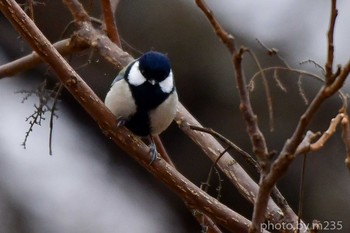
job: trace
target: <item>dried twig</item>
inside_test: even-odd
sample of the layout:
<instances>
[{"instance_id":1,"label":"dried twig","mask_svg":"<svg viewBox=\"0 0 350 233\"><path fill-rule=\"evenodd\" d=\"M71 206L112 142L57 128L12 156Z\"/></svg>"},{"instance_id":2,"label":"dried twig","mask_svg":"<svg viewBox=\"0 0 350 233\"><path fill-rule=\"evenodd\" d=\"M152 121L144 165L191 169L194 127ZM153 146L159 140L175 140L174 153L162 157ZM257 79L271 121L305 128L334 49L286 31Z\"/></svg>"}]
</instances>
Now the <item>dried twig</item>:
<instances>
[{"instance_id":1,"label":"dried twig","mask_svg":"<svg viewBox=\"0 0 350 233\"><path fill-rule=\"evenodd\" d=\"M256 55L252 50L248 49L247 50L248 52L252 57L261 73L262 81L264 86L268 109L269 117L270 124L269 122L271 132L274 131L274 120L273 107L271 95L269 86L265 74L262 69L262 67Z\"/></svg>"},{"instance_id":2,"label":"dried twig","mask_svg":"<svg viewBox=\"0 0 350 233\"><path fill-rule=\"evenodd\" d=\"M57 90L55 88L51 90L50 91L47 87L47 80L44 80L35 90L31 90L29 91L23 90L16 93L25 94L23 98L22 103L23 103L30 97L34 95L38 98L38 104L34 104L34 111L31 115L26 118L26 121L29 122L29 129L25 132L25 137L22 143L22 145L26 150L26 145L29 138L30 134L33 130L35 125L41 126L42 123L45 119L44 114L50 112L51 114L51 120L53 120L53 117L57 117L57 115L55 109L55 104L50 105L54 96L57 94ZM50 129L50 133L51 135L51 131ZM49 148L51 148L50 145Z\"/></svg>"},{"instance_id":3,"label":"dried twig","mask_svg":"<svg viewBox=\"0 0 350 233\"><path fill-rule=\"evenodd\" d=\"M268 48L263 42L258 39L256 39L259 44L266 50L268 55L271 56L277 56L282 62L285 66L286 68L290 68L290 67L283 57L280 55L278 49L274 48Z\"/></svg>"},{"instance_id":4,"label":"dried twig","mask_svg":"<svg viewBox=\"0 0 350 233\"><path fill-rule=\"evenodd\" d=\"M346 154L345 163L350 172L350 131L349 118L347 114L344 114L344 116L341 122L342 130L342 138L345 145L346 150Z\"/></svg>"},{"instance_id":5,"label":"dried twig","mask_svg":"<svg viewBox=\"0 0 350 233\"><path fill-rule=\"evenodd\" d=\"M327 35L328 39L327 61L327 63L325 64L326 78L326 82L327 84L332 83L336 77L336 76L333 75L333 69L334 49L334 31L336 19L338 12L337 8L336 7L336 0L332 0L331 9L330 23L328 33Z\"/></svg>"},{"instance_id":6,"label":"dried twig","mask_svg":"<svg viewBox=\"0 0 350 233\"><path fill-rule=\"evenodd\" d=\"M50 121L49 126L50 131L49 134L49 154L52 155L52 147L53 129L53 120L55 115L56 107L58 100L59 95L60 95L63 88L63 87L62 83L58 83L58 87L55 94L53 98L53 103L51 109Z\"/></svg>"},{"instance_id":7,"label":"dried twig","mask_svg":"<svg viewBox=\"0 0 350 233\"><path fill-rule=\"evenodd\" d=\"M295 153L295 155L305 154L311 152L315 152L319 150L324 147L325 144L336 131L336 128L340 122L342 122L346 115L343 113L339 113L337 116L332 119L331 118L330 124L327 130L322 134L318 132L319 133L314 133L310 131L308 131L302 141L299 145ZM318 139L319 140L315 141L317 137Z\"/></svg>"},{"instance_id":8,"label":"dried twig","mask_svg":"<svg viewBox=\"0 0 350 233\"><path fill-rule=\"evenodd\" d=\"M210 128L199 127L194 125L190 125L189 127L194 130L203 132L208 133L219 139L223 142L228 146L230 146L227 148L231 148L233 149L243 158L255 169L257 173L260 173L260 168L258 164L251 155L243 150L238 146L231 141L226 138L217 132ZM218 159L213 163L216 164L218 160ZM218 156L219 159L222 156ZM225 149L224 151L226 152L227 150Z\"/></svg>"},{"instance_id":9,"label":"dried twig","mask_svg":"<svg viewBox=\"0 0 350 233\"><path fill-rule=\"evenodd\" d=\"M213 13L203 0L195 0L195 1L197 5L202 11L204 13L211 24L216 34L222 42L228 49L231 54L233 54L236 50L234 43L234 37L223 29L221 25L216 19Z\"/></svg>"},{"instance_id":10,"label":"dried twig","mask_svg":"<svg viewBox=\"0 0 350 233\"><path fill-rule=\"evenodd\" d=\"M301 65L308 63L312 63L315 67L319 69L324 73L325 73L325 71L324 67L323 67L315 61L311 59L310 59L303 61L299 62L300 66Z\"/></svg>"}]
</instances>

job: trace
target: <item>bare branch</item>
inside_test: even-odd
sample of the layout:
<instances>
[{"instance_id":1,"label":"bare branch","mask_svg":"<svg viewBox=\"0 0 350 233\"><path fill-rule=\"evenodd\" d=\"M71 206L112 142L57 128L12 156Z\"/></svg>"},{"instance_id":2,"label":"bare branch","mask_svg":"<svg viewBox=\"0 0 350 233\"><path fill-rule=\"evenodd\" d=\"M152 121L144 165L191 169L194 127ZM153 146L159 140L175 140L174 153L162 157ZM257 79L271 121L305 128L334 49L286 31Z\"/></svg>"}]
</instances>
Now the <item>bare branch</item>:
<instances>
[{"instance_id":1,"label":"bare branch","mask_svg":"<svg viewBox=\"0 0 350 233\"><path fill-rule=\"evenodd\" d=\"M56 107L58 100L59 95L60 95L63 88L63 87L62 83L58 83L58 87L54 97L53 98L53 102L51 110L50 120L49 129L50 127L49 140L49 154L52 155L52 147L53 129L53 120L55 115Z\"/></svg>"},{"instance_id":2,"label":"bare branch","mask_svg":"<svg viewBox=\"0 0 350 233\"><path fill-rule=\"evenodd\" d=\"M332 0L331 8L331 12L330 23L328 33L328 45L327 58L327 62L325 66L326 76L326 82L329 84L333 82L335 78L333 75L333 70L334 50L334 31L336 19L338 12L336 8L336 0Z\"/></svg>"},{"instance_id":3,"label":"bare branch","mask_svg":"<svg viewBox=\"0 0 350 233\"><path fill-rule=\"evenodd\" d=\"M342 138L345 145L346 150L346 154L345 163L347 167L349 170L350 172L350 131L349 118L347 114L345 114L345 115L341 122L342 128Z\"/></svg>"},{"instance_id":4,"label":"bare branch","mask_svg":"<svg viewBox=\"0 0 350 233\"><path fill-rule=\"evenodd\" d=\"M197 5L202 11L204 13L211 24L215 32L222 42L224 44L225 44L231 54L232 54L235 52L234 37L223 29L221 25L216 19L213 13L203 0L197 0L195 1Z\"/></svg>"},{"instance_id":5,"label":"bare branch","mask_svg":"<svg viewBox=\"0 0 350 233\"><path fill-rule=\"evenodd\" d=\"M344 115L343 113L339 113L336 117L331 120L329 127L322 135L318 140L310 145L310 151L312 152L320 150L334 133L336 132L336 128L340 122L344 117Z\"/></svg>"},{"instance_id":6,"label":"bare branch","mask_svg":"<svg viewBox=\"0 0 350 233\"><path fill-rule=\"evenodd\" d=\"M234 54L233 58L233 62L235 69L235 73L237 85L239 92L241 104L240 102L240 110L243 117L246 122L247 130L249 136L253 146L253 151L257 158L263 174L269 170L269 156L265 139L262 133L259 128L256 115L253 111L245 79L242 68L242 60L243 54L247 49L241 48L238 52Z\"/></svg>"},{"instance_id":7,"label":"bare branch","mask_svg":"<svg viewBox=\"0 0 350 233\"><path fill-rule=\"evenodd\" d=\"M262 80L264 86L268 109L269 116L269 120L270 130L272 133L274 130L274 120L273 107L271 95L269 86L267 80L267 79L260 63L259 60L256 55L252 50L248 49L247 50L248 52L252 57L259 69L261 74Z\"/></svg>"},{"instance_id":8,"label":"bare branch","mask_svg":"<svg viewBox=\"0 0 350 233\"><path fill-rule=\"evenodd\" d=\"M118 45L121 49L121 44L117 28L115 21L114 14L111 4L110 0L101 0L102 6L103 15L104 19L104 25L106 28L108 37L112 40L111 41Z\"/></svg>"},{"instance_id":9,"label":"bare branch","mask_svg":"<svg viewBox=\"0 0 350 233\"><path fill-rule=\"evenodd\" d=\"M309 104L309 101L304 90L304 89L302 85L302 81L303 75L300 74L298 78L298 83L297 81L299 93L303 100L306 106L307 105Z\"/></svg>"},{"instance_id":10,"label":"bare branch","mask_svg":"<svg viewBox=\"0 0 350 233\"><path fill-rule=\"evenodd\" d=\"M319 133L313 133L310 131L308 131L302 142L299 145L295 153L296 155L303 154L310 152L314 152L320 150L334 133L336 132L336 128L345 116L343 113L339 113L337 116L332 119L331 118L330 124L328 128L322 135ZM313 142L317 137L319 137L317 141Z\"/></svg>"},{"instance_id":11,"label":"bare branch","mask_svg":"<svg viewBox=\"0 0 350 233\"><path fill-rule=\"evenodd\" d=\"M278 49L274 48L268 48L263 42L258 39L256 39L259 44L266 50L268 55L271 56L277 56L282 62L285 66L287 68L291 68L285 60L279 53Z\"/></svg>"},{"instance_id":12,"label":"bare branch","mask_svg":"<svg viewBox=\"0 0 350 233\"><path fill-rule=\"evenodd\" d=\"M39 55L35 52L32 52L32 53L26 56L20 58L16 60L5 64L1 66L0 67L0 79L5 77L9 77L21 72L31 69L40 64L43 62ZM72 54L73 52L80 51L87 48L86 44L81 44L73 43L72 44L70 39L64 39L52 45L56 48L56 49L62 56L66 56Z\"/></svg>"}]
</instances>

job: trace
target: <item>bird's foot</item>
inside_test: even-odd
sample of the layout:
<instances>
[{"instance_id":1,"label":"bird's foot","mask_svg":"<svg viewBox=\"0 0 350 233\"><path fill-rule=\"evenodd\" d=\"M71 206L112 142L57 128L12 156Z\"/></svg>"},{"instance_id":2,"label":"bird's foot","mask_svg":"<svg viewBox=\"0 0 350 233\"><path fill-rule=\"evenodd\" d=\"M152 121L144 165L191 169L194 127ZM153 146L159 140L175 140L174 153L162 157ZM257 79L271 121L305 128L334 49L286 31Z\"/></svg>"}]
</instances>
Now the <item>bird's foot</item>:
<instances>
[{"instance_id":1,"label":"bird's foot","mask_svg":"<svg viewBox=\"0 0 350 233\"><path fill-rule=\"evenodd\" d=\"M117 128L125 125L127 120L123 117L121 117L121 116L117 118L117 127L116 125Z\"/></svg>"},{"instance_id":2,"label":"bird's foot","mask_svg":"<svg viewBox=\"0 0 350 233\"><path fill-rule=\"evenodd\" d=\"M150 146L151 161L150 161L149 165L151 165L156 159L157 161L158 156L158 152L152 136L149 136Z\"/></svg>"}]
</instances>

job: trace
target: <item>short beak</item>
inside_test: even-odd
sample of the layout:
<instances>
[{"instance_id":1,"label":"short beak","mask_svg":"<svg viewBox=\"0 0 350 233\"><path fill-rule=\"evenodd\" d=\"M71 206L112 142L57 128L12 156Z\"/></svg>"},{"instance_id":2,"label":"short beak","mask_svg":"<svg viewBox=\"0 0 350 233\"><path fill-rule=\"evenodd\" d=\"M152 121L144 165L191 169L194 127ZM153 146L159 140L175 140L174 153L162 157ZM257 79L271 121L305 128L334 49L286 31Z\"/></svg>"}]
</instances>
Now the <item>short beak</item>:
<instances>
[{"instance_id":1,"label":"short beak","mask_svg":"<svg viewBox=\"0 0 350 233\"><path fill-rule=\"evenodd\" d=\"M147 81L152 85L155 85L156 81L152 79Z\"/></svg>"}]
</instances>

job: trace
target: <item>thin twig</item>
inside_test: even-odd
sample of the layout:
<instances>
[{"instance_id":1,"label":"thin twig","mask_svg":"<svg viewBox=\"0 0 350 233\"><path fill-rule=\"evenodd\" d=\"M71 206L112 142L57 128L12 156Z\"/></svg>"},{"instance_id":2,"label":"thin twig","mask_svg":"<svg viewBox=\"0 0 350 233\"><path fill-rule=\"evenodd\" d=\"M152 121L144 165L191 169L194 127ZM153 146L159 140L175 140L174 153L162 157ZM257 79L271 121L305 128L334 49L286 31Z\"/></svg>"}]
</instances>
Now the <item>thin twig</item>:
<instances>
[{"instance_id":1,"label":"thin twig","mask_svg":"<svg viewBox=\"0 0 350 233\"><path fill-rule=\"evenodd\" d=\"M299 62L300 66L301 65L308 63L312 63L315 67L319 69L324 73L325 73L325 71L324 67L323 67L315 61L311 59L310 59L303 61Z\"/></svg>"},{"instance_id":2,"label":"thin twig","mask_svg":"<svg viewBox=\"0 0 350 233\"><path fill-rule=\"evenodd\" d=\"M53 129L53 120L55 115L56 107L58 100L58 98L63 88L63 84L61 83L59 83L55 95L53 99L53 103L51 109L50 119L49 128L49 155L52 155L52 147Z\"/></svg>"},{"instance_id":3,"label":"thin twig","mask_svg":"<svg viewBox=\"0 0 350 233\"><path fill-rule=\"evenodd\" d=\"M345 163L347 167L349 170L350 172L350 131L349 118L347 114L345 114L345 115L341 122L342 128L342 138L345 145L346 150L346 154Z\"/></svg>"},{"instance_id":4,"label":"thin twig","mask_svg":"<svg viewBox=\"0 0 350 233\"><path fill-rule=\"evenodd\" d=\"M225 44L231 54L233 54L234 53L236 49L234 43L234 37L223 29L221 25L216 19L213 13L203 0L195 0L195 1L197 5L202 11L204 13L211 24L216 34L222 42L224 44Z\"/></svg>"},{"instance_id":5,"label":"thin twig","mask_svg":"<svg viewBox=\"0 0 350 233\"><path fill-rule=\"evenodd\" d=\"M264 68L260 71L257 71L252 77L249 82L248 87L260 74L261 76L261 72L271 71L280 70L291 71L289 72L300 74L298 75L307 76L313 78L318 81L324 84L325 82L324 78L316 74L307 71L291 68L284 67L278 66L273 66L271 67ZM346 95L340 90L339 85L340 87L349 73L350 65L350 60L341 71L343 71L337 73L337 77L341 76L341 72L342 76L340 80L334 83L333 86L337 85L338 93L343 103L345 103Z\"/></svg>"},{"instance_id":6,"label":"thin twig","mask_svg":"<svg viewBox=\"0 0 350 233\"><path fill-rule=\"evenodd\" d=\"M224 151L220 153L218 157L211 166L210 171L209 169L208 175L206 180L207 181L201 184L201 189L202 189L207 193L208 193L208 189L210 186L210 182L212 175L214 169L220 159L228 150L232 148L233 147L228 146Z\"/></svg>"},{"instance_id":7,"label":"thin twig","mask_svg":"<svg viewBox=\"0 0 350 233\"><path fill-rule=\"evenodd\" d=\"M157 135L158 136L153 136L154 141L156 145L157 150L158 152L164 160L175 168L176 168L175 165L171 159L164 146L159 136Z\"/></svg>"},{"instance_id":8,"label":"thin twig","mask_svg":"<svg viewBox=\"0 0 350 233\"><path fill-rule=\"evenodd\" d=\"M335 79L335 76L333 76L333 70L334 50L334 30L335 26L336 18L338 14L338 10L336 8L336 0L332 0L331 8L331 12L330 23L328 33L327 35L328 39L327 61L327 63L325 65L326 76L326 80L327 84L328 84L332 83Z\"/></svg>"},{"instance_id":9,"label":"thin twig","mask_svg":"<svg viewBox=\"0 0 350 233\"><path fill-rule=\"evenodd\" d=\"M263 42L258 39L256 39L259 44L266 50L268 55L271 56L277 56L282 62L285 66L286 68L290 68L290 67L283 57L280 55L278 49L274 48L268 48Z\"/></svg>"},{"instance_id":10,"label":"thin twig","mask_svg":"<svg viewBox=\"0 0 350 233\"><path fill-rule=\"evenodd\" d=\"M302 81L303 75L300 74L298 78L297 84L298 86L299 94L302 98L306 106L307 105L309 104L309 101L307 97L303 87L302 85Z\"/></svg>"},{"instance_id":11,"label":"thin twig","mask_svg":"<svg viewBox=\"0 0 350 233\"><path fill-rule=\"evenodd\" d=\"M274 122L273 105L270 90L267 80L267 79L260 63L259 60L256 55L252 50L248 49L247 50L248 52L252 57L259 69L261 74L262 80L264 86L267 103L268 106L269 120L270 131L273 132L274 130Z\"/></svg>"},{"instance_id":12,"label":"thin twig","mask_svg":"<svg viewBox=\"0 0 350 233\"><path fill-rule=\"evenodd\" d=\"M113 42L121 48L121 44L120 40L119 35L115 21L114 15L110 0L101 0L103 16L104 20L104 25L106 28L107 34L108 36L111 40Z\"/></svg>"},{"instance_id":13,"label":"thin twig","mask_svg":"<svg viewBox=\"0 0 350 233\"><path fill-rule=\"evenodd\" d=\"M304 153L302 165L301 176L300 180L301 180L299 188L299 195L298 212L298 225L299 227L300 226L302 217L303 210L304 198L304 190L305 176L306 166L307 156L307 152L305 155ZM300 232L300 228L298 227L297 232L298 233Z\"/></svg>"},{"instance_id":14,"label":"thin twig","mask_svg":"<svg viewBox=\"0 0 350 233\"><path fill-rule=\"evenodd\" d=\"M222 135L210 128L199 127L194 125L190 125L189 127L194 130L203 132L208 133L218 138L227 145L231 148L238 152L240 156L244 158L256 171L258 173L260 173L260 169L258 164L249 153L248 153L243 150L238 146L231 141L226 138ZM213 163L215 164L217 163L218 159ZM226 152L227 150L225 149L224 151ZM217 157L220 158L221 156Z\"/></svg>"}]
</instances>

